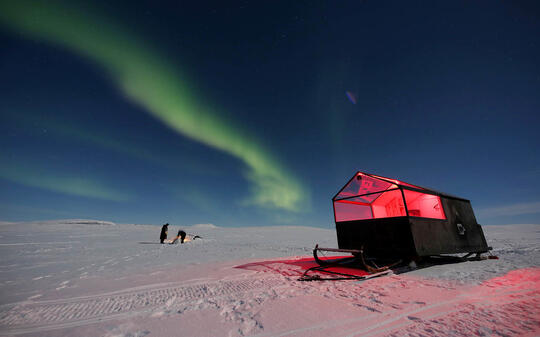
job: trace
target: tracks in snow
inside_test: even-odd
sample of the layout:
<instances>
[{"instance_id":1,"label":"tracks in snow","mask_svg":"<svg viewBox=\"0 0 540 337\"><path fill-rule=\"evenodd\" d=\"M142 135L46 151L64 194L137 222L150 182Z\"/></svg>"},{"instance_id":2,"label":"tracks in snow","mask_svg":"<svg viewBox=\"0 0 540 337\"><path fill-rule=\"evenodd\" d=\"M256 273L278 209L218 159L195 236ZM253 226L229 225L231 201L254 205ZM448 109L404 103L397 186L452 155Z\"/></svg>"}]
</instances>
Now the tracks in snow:
<instances>
[{"instance_id":1,"label":"tracks in snow","mask_svg":"<svg viewBox=\"0 0 540 337\"><path fill-rule=\"evenodd\" d=\"M448 335L459 336L484 335L519 336L524 335L537 336L540 329L540 269L534 268L513 271L503 276L492 279L476 286L460 288L455 288L435 280L409 279L405 277L392 277L383 281L392 281L381 285L381 280L363 283L365 292L380 294L380 299L367 299L360 293L355 293L355 288L348 288L349 300L357 305L365 307L370 302L375 302L373 313L361 315L357 318L322 322L320 325L303 326L275 333L262 333L254 336L262 337L307 336L313 333L319 336L327 335L347 337L368 336L372 337L393 336L444 336ZM427 297L420 301L416 301L422 296ZM330 293L337 294L333 288Z\"/></svg>"},{"instance_id":2,"label":"tracks in snow","mask_svg":"<svg viewBox=\"0 0 540 337\"><path fill-rule=\"evenodd\" d=\"M266 291L282 284L283 280L278 278L261 278L257 279L249 279L222 281L189 285L181 285L105 294L93 297L82 297L60 300L24 303L0 309L0 334L19 334L77 326L139 314L160 307L172 307L193 302L210 300L223 297L238 297L247 292Z\"/></svg>"},{"instance_id":3,"label":"tracks in snow","mask_svg":"<svg viewBox=\"0 0 540 337\"><path fill-rule=\"evenodd\" d=\"M514 271L473 287L455 288L444 282L397 276L361 283L354 282L332 283L302 283L291 279L260 274L251 274L244 278L208 282L154 285L99 295L51 301L25 302L14 305L0 307L0 335L12 335L79 326L104 321L140 315L180 314L188 310L217 309L225 320L233 320L239 325L238 335L277 336L304 335L314 332L337 336L398 336L403 334L433 336L452 334L462 336L481 333L492 334L496 331L509 336L534 333L540 329L540 272L537 268ZM265 313L261 305L267 301L298 297L298 301L305 295L319 295L331 300L339 300L354 306L367 308L369 312L360 312L356 318L305 325L294 320L287 321L281 331L263 330L264 317L259 317L260 312ZM291 312L293 318L299 313Z\"/></svg>"}]
</instances>

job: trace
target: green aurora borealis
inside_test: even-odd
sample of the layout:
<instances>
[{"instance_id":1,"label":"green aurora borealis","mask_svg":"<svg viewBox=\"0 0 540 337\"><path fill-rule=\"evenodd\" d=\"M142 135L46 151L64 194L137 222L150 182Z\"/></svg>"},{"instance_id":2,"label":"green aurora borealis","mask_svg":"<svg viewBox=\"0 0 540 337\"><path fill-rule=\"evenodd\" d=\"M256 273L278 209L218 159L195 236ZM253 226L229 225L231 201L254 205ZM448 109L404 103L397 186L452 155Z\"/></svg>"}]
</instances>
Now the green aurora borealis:
<instances>
[{"instance_id":1,"label":"green aurora borealis","mask_svg":"<svg viewBox=\"0 0 540 337\"><path fill-rule=\"evenodd\" d=\"M50 2L13 1L0 4L0 22L15 32L31 39L37 39L61 46L94 62L105 69L120 91L130 100L141 106L150 114L173 130L184 136L231 155L242 161L248 167L243 176L250 182L251 196L243 204L291 211L299 211L301 204L305 210L309 199L309 192L293 174L289 172L276 156L262 146L248 130L244 130L203 104L204 97L195 97L189 91L189 80L183 77L177 66L149 48L126 28L95 14ZM3 177L29 185L60 191L64 193L109 199L124 199L111 192L105 193L91 183L85 184L80 181L73 182L71 188L58 188L56 183L37 182L31 175L21 172L15 179L12 174Z\"/></svg>"},{"instance_id":2,"label":"green aurora borealis","mask_svg":"<svg viewBox=\"0 0 540 337\"><path fill-rule=\"evenodd\" d=\"M48 171L39 170L39 172L30 168L12 165L6 160L2 160L3 164L0 168L0 177L25 185L35 187L41 188L70 195L94 198L111 201L122 202L131 200L131 196L126 193L115 190L104 184L73 173L69 174L63 173L61 174ZM27 162L27 166L34 167Z\"/></svg>"}]
</instances>

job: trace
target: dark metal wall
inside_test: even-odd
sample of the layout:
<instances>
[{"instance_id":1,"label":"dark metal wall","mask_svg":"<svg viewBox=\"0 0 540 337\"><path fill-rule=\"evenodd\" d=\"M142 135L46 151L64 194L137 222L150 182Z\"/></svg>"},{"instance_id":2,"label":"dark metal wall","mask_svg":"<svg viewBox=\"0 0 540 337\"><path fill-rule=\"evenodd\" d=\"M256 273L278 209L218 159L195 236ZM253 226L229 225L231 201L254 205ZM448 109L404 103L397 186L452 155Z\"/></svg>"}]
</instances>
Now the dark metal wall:
<instances>
[{"instance_id":1,"label":"dark metal wall","mask_svg":"<svg viewBox=\"0 0 540 337\"><path fill-rule=\"evenodd\" d=\"M482 228L477 222L470 202L464 200L441 197L442 204L447 218L446 220L440 220L421 218L411 218L411 229L415 242L416 250L419 256L442 254L477 252L484 252L488 250L487 243ZM457 226L461 223L461 228Z\"/></svg>"},{"instance_id":2,"label":"dark metal wall","mask_svg":"<svg viewBox=\"0 0 540 337\"><path fill-rule=\"evenodd\" d=\"M408 217L394 217L388 218L363 220L342 222L336 223L338 246L341 249L361 249L363 246L367 255L376 256L415 256L415 250L414 242L412 237Z\"/></svg>"}]
</instances>

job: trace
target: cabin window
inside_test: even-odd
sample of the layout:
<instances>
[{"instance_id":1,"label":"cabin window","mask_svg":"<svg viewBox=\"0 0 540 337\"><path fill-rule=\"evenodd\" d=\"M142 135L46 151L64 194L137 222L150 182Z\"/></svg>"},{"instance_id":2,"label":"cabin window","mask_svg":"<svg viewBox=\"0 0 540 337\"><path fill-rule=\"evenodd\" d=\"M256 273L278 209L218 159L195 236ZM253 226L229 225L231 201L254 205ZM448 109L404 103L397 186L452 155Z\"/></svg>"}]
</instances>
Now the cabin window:
<instances>
[{"instance_id":1,"label":"cabin window","mask_svg":"<svg viewBox=\"0 0 540 337\"><path fill-rule=\"evenodd\" d=\"M409 213L409 216L414 216L428 218L442 219L446 219L443 208L441 202L440 197L436 195L427 194L409 190L404 189L404 193Z\"/></svg>"},{"instance_id":2,"label":"cabin window","mask_svg":"<svg viewBox=\"0 0 540 337\"><path fill-rule=\"evenodd\" d=\"M439 195L423 193L426 189L397 180L358 172L342 189L333 199L334 203L335 222L394 217L408 216L438 219L446 219Z\"/></svg>"},{"instance_id":3,"label":"cabin window","mask_svg":"<svg viewBox=\"0 0 540 337\"><path fill-rule=\"evenodd\" d=\"M384 192L374 193L362 196L338 200L334 201L335 215L335 220L338 222L343 221L362 220L367 219L406 216L405 208L401 192L399 189L392 189Z\"/></svg>"}]
</instances>

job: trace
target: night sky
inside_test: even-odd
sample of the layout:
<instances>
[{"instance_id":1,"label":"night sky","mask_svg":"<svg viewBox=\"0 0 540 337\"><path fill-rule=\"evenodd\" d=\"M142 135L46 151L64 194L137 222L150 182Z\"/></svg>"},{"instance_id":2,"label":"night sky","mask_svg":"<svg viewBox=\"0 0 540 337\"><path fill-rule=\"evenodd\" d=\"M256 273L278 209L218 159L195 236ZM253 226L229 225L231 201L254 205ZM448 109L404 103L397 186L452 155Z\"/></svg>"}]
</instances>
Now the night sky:
<instances>
[{"instance_id":1,"label":"night sky","mask_svg":"<svg viewBox=\"0 0 540 337\"><path fill-rule=\"evenodd\" d=\"M97 1L0 1L0 221L20 221L71 218L90 218L117 222L184 225L209 222L221 226L293 225L334 227L331 199L357 170L395 178L470 199L480 224L540 223L540 5L534 1L240 1L123 1L101 2Z\"/></svg>"}]
</instances>

